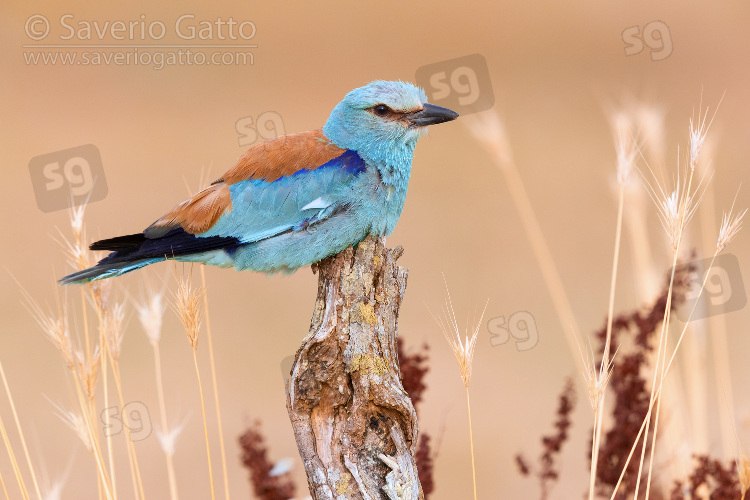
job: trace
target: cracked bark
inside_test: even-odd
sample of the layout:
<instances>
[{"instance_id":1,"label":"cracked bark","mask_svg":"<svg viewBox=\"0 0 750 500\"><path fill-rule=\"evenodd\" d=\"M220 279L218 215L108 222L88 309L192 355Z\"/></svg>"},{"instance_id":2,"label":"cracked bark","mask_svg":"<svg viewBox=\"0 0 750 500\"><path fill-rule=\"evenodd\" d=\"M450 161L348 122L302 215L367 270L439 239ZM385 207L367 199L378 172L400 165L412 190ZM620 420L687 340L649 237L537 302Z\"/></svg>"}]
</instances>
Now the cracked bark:
<instances>
[{"instance_id":1,"label":"cracked bark","mask_svg":"<svg viewBox=\"0 0 750 500\"><path fill-rule=\"evenodd\" d=\"M405 292L408 271L396 264L404 249L385 249L382 239L370 236L355 249L351 247L314 265L313 271L319 273L318 293L309 333L297 352L287 388L287 407L299 451L307 474L309 489L314 500L352 499L373 500L416 500L424 498L418 478L414 456L418 430L415 410L401 383L396 344L399 309Z\"/></svg>"}]
</instances>

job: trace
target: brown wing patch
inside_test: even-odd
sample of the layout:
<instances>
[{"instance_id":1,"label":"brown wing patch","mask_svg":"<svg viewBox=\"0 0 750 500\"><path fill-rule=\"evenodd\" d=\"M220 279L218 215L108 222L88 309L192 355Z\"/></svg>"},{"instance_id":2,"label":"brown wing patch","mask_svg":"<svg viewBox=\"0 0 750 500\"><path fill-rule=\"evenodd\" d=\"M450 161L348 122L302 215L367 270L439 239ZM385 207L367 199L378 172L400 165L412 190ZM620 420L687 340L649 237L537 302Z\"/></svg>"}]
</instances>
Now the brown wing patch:
<instances>
[{"instance_id":1,"label":"brown wing patch","mask_svg":"<svg viewBox=\"0 0 750 500\"><path fill-rule=\"evenodd\" d=\"M248 179L256 179L272 182L282 177L289 176L303 169L312 170L343 154L346 150L336 146L319 130L287 135L268 140L249 149L238 161L218 182L223 181L230 185Z\"/></svg>"},{"instance_id":2,"label":"brown wing patch","mask_svg":"<svg viewBox=\"0 0 750 500\"><path fill-rule=\"evenodd\" d=\"M178 227L182 227L186 232L193 234L200 234L211 228L223 214L231 211L232 207L229 186L223 182L218 182L201 191L188 200L177 205L144 231L144 235L149 238L157 238Z\"/></svg>"},{"instance_id":3,"label":"brown wing patch","mask_svg":"<svg viewBox=\"0 0 750 500\"><path fill-rule=\"evenodd\" d=\"M248 179L256 179L271 182L304 169L312 170L341 155L346 150L336 146L319 130L283 136L266 141L249 149L225 175L191 198L179 204L145 230L144 235L149 238L158 238L173 229L179 227L192 234L200 234L210 229L224 213L231 211L232 207L229 185Z\"/></svg>"}]
</instances>

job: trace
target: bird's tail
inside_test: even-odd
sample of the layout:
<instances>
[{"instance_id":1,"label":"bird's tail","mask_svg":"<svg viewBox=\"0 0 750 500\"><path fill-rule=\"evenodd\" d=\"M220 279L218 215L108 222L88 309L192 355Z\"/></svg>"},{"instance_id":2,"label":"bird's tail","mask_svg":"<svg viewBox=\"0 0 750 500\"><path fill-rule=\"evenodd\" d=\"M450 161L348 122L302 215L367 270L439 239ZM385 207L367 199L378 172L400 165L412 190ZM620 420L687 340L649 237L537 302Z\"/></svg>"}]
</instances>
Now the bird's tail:
<instances>
[{"instance_id":1,"label":"bird's tail","mask_svg":"<svg viewBox=\"0 0 750 500\"><path fill-rule=\"evenodd\" d=\"M95 242L90 247L91 251L107 250L112 252L95 266L66 276L58 281L62 284L84 284L92 281L114 277L136 270L154 263L170 259L184 260L191 259L198 261L203 253L221 249L231 251L235 249L241 244L237 238L216 236L204 237L198 237L185 231L181 228L177 228L157 237L148 237L143 233L121 236Z\"/></svg>"},{"instance_id":2,"label":"bird's tail","mask_svg":"<svg viewBox=\"0 0 750 500\"><path fill-rule=\"evenodd\" d=\"M165 260L165 258L151 258L127 262L123 262L103 264L98 264L92 267L66 276L59 280L62 285L70 284L84 284L89 282L108 278L122 275L160 261Z\"/></svg>"}]
</instances>

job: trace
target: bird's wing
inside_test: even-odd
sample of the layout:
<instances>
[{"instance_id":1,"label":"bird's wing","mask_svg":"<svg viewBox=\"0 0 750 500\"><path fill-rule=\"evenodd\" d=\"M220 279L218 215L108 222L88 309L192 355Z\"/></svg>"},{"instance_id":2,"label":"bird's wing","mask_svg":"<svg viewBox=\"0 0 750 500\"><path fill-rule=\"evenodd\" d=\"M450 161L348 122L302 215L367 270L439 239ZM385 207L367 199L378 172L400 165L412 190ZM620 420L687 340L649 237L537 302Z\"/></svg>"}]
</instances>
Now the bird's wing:
<instances>
[{"instance_id":1,"label":"bird's wing","mask_svg":"<svg viewBox=\"0 0 750 500\"><path fill-rule=\"evenodd\" d=\"M210 186L175 207L145 230L143 234L147 239L157 239L177 229L199 237L233 237L244 243L256 241L287 231L305 227L333 213L337 199L337 194L348 182L366 169L365 163L356 152L339 148L329 141L321 130L283 136L265 142L248 150L238 163Z\"/></svg>"}]
</instances>

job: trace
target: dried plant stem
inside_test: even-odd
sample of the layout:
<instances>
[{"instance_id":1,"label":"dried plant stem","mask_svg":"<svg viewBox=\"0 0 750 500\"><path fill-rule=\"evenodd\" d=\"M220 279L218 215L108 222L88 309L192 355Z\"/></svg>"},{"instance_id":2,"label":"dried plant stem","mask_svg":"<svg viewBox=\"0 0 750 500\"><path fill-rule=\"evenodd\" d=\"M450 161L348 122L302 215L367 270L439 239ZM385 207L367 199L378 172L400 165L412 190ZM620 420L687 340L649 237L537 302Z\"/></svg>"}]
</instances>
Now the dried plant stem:
<instances>
[{"instance_id":1,"label":"dried plant stem","mask_svg":"<svg viewBox=\"0 0 750 500\"><path fill-rule=\"evenodd\" d=\"M10 500L10 499L2 474L0 474L0 486L2 486L3 491L5 495L6 500ZM744 496L743 494L743 498L744 500Z\"/></svg>"},{"instance_id":2,"label":"dried plant stem","mask_svg":"<svg viewBox=\"0 0 750 500\"><path fill-rule=\"evenodd\" d=\"M85 351L86 361L87 365L90 365L91 350L90 349L90 338L87 314L86 292L86 288L91 289L90 285L86 287L81 287L81 306L83 317L83 324L85 344ZM95 300L94 303L99 305L99 302ZM94 294L93 289L91 292L93 297Z\"/></svg>"},{"instance_id":3,"label":"dried plant stem","mask_svg":"<svg viewBox=\"0 0 750 500\"><path fill-rule=\"evenodd\" d=\"M579 364L579 370L583 369L579 357L575 355L577 348L575 333L579 331L578 324L564 288L558 271L520 176L514 163L512 168L501 169L505 175L509 190L525 229L551 297L570 350L574 358Z\"/></svg>"},{"instance_id":4,"label":"dried plant stem","mask_svg":"<svg viewBox=\"0 0 750 500\"><path fill-rule=\"evenodd\" d=\"M123 412L123 421L126 432L128 453L131 465L131 476L133 476L133 481L134 493L141 496L139 497L145 500L145 495L141 476L138 462L131 434L130 424L127 412ZM112 370L121 408L125 405L122 389L119 365L112 357L112 353L109 349L109 344L105 342L112 366Z\"/></svg>"},{"instance_id":5,"label":"dried plant stem","mask_svg":"<svg viewBox=\"0 0 750 500\"><path fill-rule=\"evenodd\" d=\"M90 337L88 319L88 309L86 301L86 288L90 292L101 322L102 313L99 311L101 307L101 303L90 284L86 287L81 289L81 299L82 321L84 331L85 347L85 361L87 366L91 366L90 341ZM111 437L107 436L108 453L111 487L111 491L116 493L116 485L114 467L114 462L111 443ZM82 412L90 412L90 419L96 422L96 409L92 394L88 399L88 408L82 406ZM106 364L105 357L101 358L104 381L105 408L108 407L107 401ZM98 495L101 500L103 484L101 484L102 478L98 476ZM77 242L77 247L81 249L80 240L80 234L74 230ZM103 338L100 332L100 340ZM84 268L79 266L80 270Z\"/></svg>"},{"instance_id":6,"label":"dried plant stem","mask_svg":"<svg viewBox=\"0 0 750 500\"><path fill-rule=\"evenodd\" d=\"M654 399L659 397L661 393L664 376L659 386L654 388L648 411L644 419L628 456L624 464L619 478L613 490L610 500L614 500L628 467L630 461L640 439L650 419L654 405ZM719 254L716 251L709 265L703 282L695 299L695 302L687 319L669 361L666 365L664 372L665 376L669 373L680 345L687 330L687 326L691 320L699 302L715 258Z\"/></svg>"},{"instance_id":7,"label":"dried plant stem","mask_svg":"<svg viewBox=\"0 0 750 500\"><path fill-rule=\"evenodd\" d=\"M112 436L108 432L106 436L110 478L112 485L113 491L117 491L113 452L112 441ZM104 408L109 408L108 372L107 361L108 356L101 356L101 366L104 401ZM105 345L104 333L102 329L100 332L100 345ZM86 319L84 315L84 323L86 323ZM85 331L89 331L87 327ZM88 333L86 336L88 341Z\"/></svg>"},{"instance_id":8,"label":"dried plant stem","mask_svg":"<svg viewBox=\"0 0 750 500\"><path fill-rule=\"evenodd\" d=\"M650 456L651 462L647 481L646 498L648 498L650 487L651 472L658 420L658 415L661 401L655 388L657 387L657 377L659 377L659 368L661 365L662 371L660 380L663 380L664 374L664 370L663 359L666 355L666 347L667 339L674 279L677 262L677 249L675 248L673 254L673 259L672 268L665 309L659 340L659 344L656 357L649 408L645 421L645 431L644 442L641 451L639 466L634 495L634 499L637 499L639 490L646 450L646 441L648 438L648 430L652 415L652 408L656 402L656 419L652 441L652 447Z\"/></svg>"},{"instance_id":9,"label":"dried plant stem","mask_svg":"<svg viewBox=\"0 0 750 500\"><path fill-rule=\"evenodd\" d=\"M178 280L178 287L175 296L176 302L175 307L182 323L188 340L192 349L195 368L201 402L208 466L211 494L212 500L215 499L215 490L213 476L211 455L204 396L197 357L197 348L202 318L201 319L200 295L205 294L205 288L201 288L197 293L193 291L189 278L182 278Z\"/></svg>"},{"instance_id":10,"label":"dried plant stem","mask_svg":"<svg viewBox=\"0 0 750 500\"><path fill-rule=\"evenodd\" d=\"M107 327L104 318L105 311L99 296L98 298L92 287L90 287L92 294L99 323L100 339L100 344L106 351L106 355L102 356L102 359L109 358L120 405L123 409L125 405L122 388L119 366L110 348L110 344L105 337ZM138 463L132 439L130 433L130 425L127 412L123 412L123 423L126 430L126 448L128 453L132 483L135 497L145 499L144 491ZM102 361L102 370L106 369L106 361ZM116 490L113 483L112 487L116 496ZM105 387L105 395L108 394L106 386Z\"/></svg>"},{"instance_id":11,"label":"dried plant stem","mask_svg":"<svg viewBox=\"0 0 750 500\"><path fill-rule=\"evenodd\" d=\"M614 314L614 302L619 262L619 257L622 228L624 204L625 183L621 182L619 186L618 203L618 210L616 227L615 244L611 277L607 322L606 338L599 376L600 380L607 380L606 373L610 366L610 356L612 329ZM594 438L592 442L592 459L590 475L590 484L589 499L593 500L594 496L596 475L603 422L603 412L606 393L606 383L601 388L600 400L594 419Z\"/></svg>"},{"instance_id":12,"label":"dried plant stem","mask_svg":"<svg viewBox=\"0 0 750 500\"><path fill-rule=\"evenodd\" d=\"M24 500L29 500L29 496L15 456L15 454L12 449L2 418L0 418L0 434L2 438L9 456L16 480L23 496Z\"/></svg>"},{"instance_id":13,"label":"dried plant stem","mask_svg":"<svg viewBox=\"0 0 750 500\"><path fill-rule=\"evenodd\" d=\"M166 409L163 386L159 342L155 340L152 344L154 353L155 373L157 388L157 392L159 404L162 429L167 433L168 426L167 422ZM171 500L177 500L178 496L176 478L172 453L165 452Z\"/></svg>"},{"instance_id":14,"label":"dried plant stem","mask_svg":"<svg viewBox=\"0 0 750 500\"><path fill-rule=\"evenodd\" d=\"M724 394L724 404L717 405L720 417L719 424L721 433L724 458L731 456L735 441L735 432L731 424L735 411L727 336L726 321L725 316L721 314L711 316L708 320L712 351L714 359L714 368L716 372L715 382L717 394ZM705 245L713 244L709 236L717 233L714 221L717 221L715 206L715 196L713 185L709 184L705 194L700 215L701 227L701 232L704 236Z\"/></svg>"},{"instance_id":15,"label":"dried plant stem","mask_svg":"<svg viewBox=\"0 0 750 500\"><path fill-rule=\"evenodd\" d=\"M576 333L580 330L557 269L512 155L512 151L500 117L493 110L473 116L474 120L465 122L471 131L494 156L495 163L505 178L512 199L520 218L547 287L571 353L577 364L579 372L585 372L585 367L578 355Z\"/></svg>"},{"instance_id":16,"label":"dried plant stem","mask_svg":"<svg viewBox=\"0 0 750 500\"><path fill-rule=\"evenodd\" d=\"M589 494L589 499L592 500L594 497L596 474L596 465L598 461L598 452L600 445L598 438L601 434L596 430L599 428L597 424L601 418L601 414L600 407L595 409L594 418L594 425L592 431L591 467L590 475Z\"/></svg>"},{"instance_id":17,"label":"dried plant stem","mask_svg":"<svg viewBox=\"0 0 750 500\"><path fill-rule=\"evenodd\" d=\"M203 304L207 338L210 366L215 409L217 414L218 428L220 449L225 496L226 500L230 498L227 467L221 415L217 381L215 364L210 321L209 315L207 289L205 275L205 266L200 266L202 289L204 290L203 297Z\"/></svg>"},{"instance_id":18,"label":"dried plant stem","mask_svg":"<svg viewBox=\"0 0 750 500\"><path fill-rule=\"evenodd\" d=\"M193 356L201 402L201 406L203 417L204 431L207 455L211 494L212 500L215 500L215 493L212 468L212 464L209 441L204 396L199 369L197 358L197 349L193 347Z\"/></svg>"},{"instance_id":19,"label":"dried plant stem","mask_svg":"<svg viewBox=\"0 0 750 500\"><path fill-rule=\"evenodd\" d=\"M70 366L78 399L88 434L88 438L90 443L99 475L100 484L103 486L105 495L108 500L114 500L116 495L112 487L110 479L107 475L98 437L97 429L92 422L92 417L88 410L87 398L84 396L84 392L81 386L81 381L76 371L74 366Z\"/></svg>"},{"instance_id":20,"label":"dried plant stem","mask_svg":"<svg viewBox=\"0 0 750 500\"><path fill-rule=\"evenodd\" d=\"M28 450L17 413L15 405L9 387L2 364L0 362L0 375L2 379L4 387L11 409L22 446L34 487L37 494L40 499L42 497Z\"/></svg>"},{"instance_id":21,"label":"dried plant stem","mask_svg":"<svg viewBox=\"0 0 750 500\"><path fill-rule=\"evenodd\" d=\"M473 488L474 500L477 500L477 485L476 481L475 458L474 453L473 434L471 414L471 406L470 404L469 389L467 385L466 390L467 405L469 424L470 447L471 451L472 466Z\"/></svg>"},{"instance_id":22,"label":"dried plant stem","mask_svg":"<svg viewBox=\"0 0 750 500\"><path fill-rule=\"evenodd\" d=\"M660 393L666 372L665 368L666 354L669 331L669 325L671 314L671 305L674 276L677 264L677 258L679 249L683 234L683 229L687 222L690 195L694 173L694 168L691 168L691 172L689 178L684 202L680 204L678 225L679 231L674 249L674 253L670 283L665 310L665 315L662 327L663 344L660 338L660 344L657 358L661 357L661 370L659 386ZM658 426L660 413L661 397L656 400L656 410L649 465L646 487L646 499L649 498L653 467L653 463L658 432ZM659 361L657 360L652 387L652 402L654 399L654 389L656 386L656 372L658 371ZM641 461L638 480L640 479L640 473L642 465ZM645 452L645 437L643 450ZM689 323L685 323L686 330ZM638 489L636 485L636 499ZM646 430L648 434L648 423Z\"/></svg>"}]
</instances>

